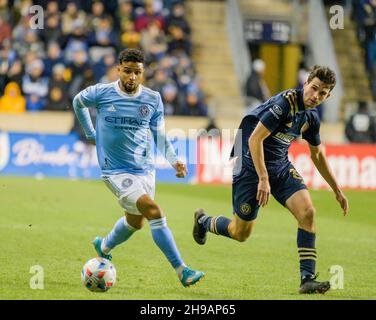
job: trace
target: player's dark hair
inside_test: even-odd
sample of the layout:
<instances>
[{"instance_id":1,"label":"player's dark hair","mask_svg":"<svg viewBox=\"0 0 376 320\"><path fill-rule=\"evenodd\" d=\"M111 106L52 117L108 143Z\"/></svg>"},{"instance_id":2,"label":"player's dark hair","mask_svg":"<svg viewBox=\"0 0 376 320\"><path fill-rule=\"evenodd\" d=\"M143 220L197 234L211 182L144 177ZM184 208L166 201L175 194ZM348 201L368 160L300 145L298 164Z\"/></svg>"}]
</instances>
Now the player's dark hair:
<instances>
[{"instance_id":1,"label":"player's dark hair","mask_svg":"<svg viewBox=\"0 0 376 320\"><path fill-rule=\"evenodd\" d=\"M310 72L307 81L309 83L316 77L321 81L327 85L329 86L330 90L331 90L335 87L336 83L336 76L335 72L328 67L316 65L314 65L310 70Z\"/></svg>"},{"instance_id":2,"label":"player's dark hair","mask_svg":"<svg viewBox=\"0 0 376 320\"><path fill-rule=\"evenodd\" d=\"M144 55L140 50L136 49L124 49L126 50L122 50L119 55L119 64L121 64L124 62L131 62L144 63Z\"/></svg>"}]
</instances>

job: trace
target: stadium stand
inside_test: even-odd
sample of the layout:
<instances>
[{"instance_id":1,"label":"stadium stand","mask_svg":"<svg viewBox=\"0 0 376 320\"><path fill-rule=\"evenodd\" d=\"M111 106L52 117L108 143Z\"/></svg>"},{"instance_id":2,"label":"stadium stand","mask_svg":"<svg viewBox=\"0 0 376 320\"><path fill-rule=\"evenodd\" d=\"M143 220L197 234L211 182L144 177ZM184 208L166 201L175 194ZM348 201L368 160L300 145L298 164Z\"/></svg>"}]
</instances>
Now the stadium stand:
<instances>
[{"instance_id":1,"label":"stadium stand","mask_svg":"<svg viewBox=\"0 0 376 320\"><path fill-rule=\"evenodd\" d=\"M213 118L219 128L236 129L240 119L252 102L246 98L246 80L250 75L252 60L259 58L265 62L266 68L264 78L272 96L278 91L299 85L299 75L305 75L306 67L316 62L309 56L308 35L309 1L274 0L270 1L252 0L231 1L215 0L174 0L48 1L38 0L17 1L7 0L0 3L0 96L5 95L5 88L11 81L19 85L20 99L25 98L26 105L17 109L18 115L11 114L9 108L2 108L0 113L1 129L5 130L38 132L38 128L53 133L67 133L74 125L74 117L71 108L71 100L77 92L94 83L115 81L117 77L116 64L116 54L123 48L142 48L147 56L146 85L160 92L164 101L168 128L204 128ZM340 103L338 121L330 123L323 122L323 133L328 132L329 142L344 142L344 122L356 108L358 100L373 102L370 84L374 84L371 71L363 66L359 57L365 56L366 43L365 36L358 41L357 35L365 35L361 5L372 5L372 1L366 0L354 3L346 16L344 32L331 31L340 71L344 84L344 95ZM288 41L278 43L254 43L249 38L249 21L261 21L278 22L282 37L288 34ZM44 30L32 30L29 25L32 15L29 10L32 4L44 7ZM240 32L234 28L235 19L240 21ZM234 4L240 16L233 16ZM30 123L29 117L41 124ZM350 50L346 50L346 43L351 43ZM243 43L248 48L242 51ZM239 33L243 39L236 39Z\"/></svg>"},{"instance_id":2,"label":"stadium stand","mask_svg":"<svg viewBox=\"0 0 376 320\"><path fill-rule=\"evenodd\" d=\"M175 0L169 1L148 0L144 1L121 0L117 1L34 1L1 1L0 30L1 49L0 62L0 96L4 95L6 84L13 82L17 83L26 101L26 112L43 111L71 111L71 100L82 89L97 82L108 82L116 80L117 53L127 47L143 49L146 55L148 71L146 75L146 85L161 92L163 99L166 104L166 115L206 116L208 112L205 96L197 79L196 68L191 58L192 44L190 38L191 27L186 18L184 1ZM44 10L44 29L34 29L30 27L33 17L30 11L31 5L41 5ZM2 112L12 112L10 108L2 108Z\"/></svg>"}]
</instances>

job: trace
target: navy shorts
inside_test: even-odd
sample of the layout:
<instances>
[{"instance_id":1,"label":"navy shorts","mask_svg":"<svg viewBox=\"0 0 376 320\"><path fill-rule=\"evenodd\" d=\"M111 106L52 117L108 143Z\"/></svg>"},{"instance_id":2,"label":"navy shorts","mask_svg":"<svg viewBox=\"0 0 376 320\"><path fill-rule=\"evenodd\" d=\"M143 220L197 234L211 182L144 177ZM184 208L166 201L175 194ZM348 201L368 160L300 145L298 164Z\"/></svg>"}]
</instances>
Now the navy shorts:
<instances>
[{"instance_id":1,"label":"navy shorts","mask_svg":"<svg viewBox=\"0 0 376 320\"><path fill-rule=\"evenodd\" d=\"M233 179L232 190L233 211L243 220L248 221L256 220L259 208L258 202L256 199L258 184L258 176L255 170L243 169L241 173ZM307 189L302 178L290 162L282 168L272 169L268 168L269 180L271 189L271 193L278 202L284 206L286 201L290 197L296 192L303 189Z\"/></svg>"}]
</instances>

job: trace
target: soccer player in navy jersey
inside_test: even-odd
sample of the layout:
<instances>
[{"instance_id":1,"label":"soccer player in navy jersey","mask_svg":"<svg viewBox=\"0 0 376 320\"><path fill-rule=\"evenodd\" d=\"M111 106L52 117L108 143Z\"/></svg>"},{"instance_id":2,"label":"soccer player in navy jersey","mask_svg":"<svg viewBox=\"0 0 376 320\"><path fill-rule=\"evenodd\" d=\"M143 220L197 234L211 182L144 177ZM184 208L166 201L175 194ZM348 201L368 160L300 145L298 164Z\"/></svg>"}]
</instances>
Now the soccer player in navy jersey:
<instances>
[{"instance_id":1,"label":"soccer player in navy jersey","mask_svg":"<svg viewBox=\"0 0 376 320\"><path fill-rule=\"evenodd\" d=\"M171 232L167 225L166 218L158 204L154 201L155 187L155 169L152 158L149 131L153 134L154 141L157 147L176 171L176 177L183 178L187 173L186 165L178 159L173 147L165 135L164 115L163 104L159 93L146 87L141 84L144 72L144 57L141 51L133 49L126 49L120 53L118 66L119 80L108 84L97 84L87 88L76 95L73 102L73 107L87 138L95 142L102 178L107 186L117 198L120 205L125 211L125 215L119 219L106 237L96 237L93 242L94 247L98 255L111 260L112 256L109 251L130 238L134 232L142 228L145 219L149 222L153 239L175 270L183 286L189 286L194 284L204 277L204 272L194 270L186 266L180 255ZM88 108L95 108L97 113L95 130L91 120Z\"/></svg>"},{"instance_id":2,"label":"soccer player in navy jersey","mask_svg":"<svg viewBox=\"0 0 376 320\"><path fill-rule=\"evenodd\" d=\"M315 269L317 257L315 243L315 210L310 195L302 178L288 159L288 150L292 141L301 135L308 142L312 160L317 169L333 190L345 216L349 209L348 200L340 189L330 168L321 144L319 131L320 121L315 107L325 101L329 96L336 83L335 73L331 69L321 66L314 66L311 70L303 89L294 89L281 92L256 108L248 115L243 118L237 134L231 156L236 159L233 174L232 192L233 210L234 215L232 220L222 216L208 216L203 209L198 209L194 216L193 237L198 244L203 245L206 241L208 231L215 234L225 236L241 242L245 241L251 234L260 206L266 206L272 193L276 200L290 211L298 222L297 244L300 261L300 293L324 293L330 289L330 283L316 281Z\"/></svg>"}]
</instances>

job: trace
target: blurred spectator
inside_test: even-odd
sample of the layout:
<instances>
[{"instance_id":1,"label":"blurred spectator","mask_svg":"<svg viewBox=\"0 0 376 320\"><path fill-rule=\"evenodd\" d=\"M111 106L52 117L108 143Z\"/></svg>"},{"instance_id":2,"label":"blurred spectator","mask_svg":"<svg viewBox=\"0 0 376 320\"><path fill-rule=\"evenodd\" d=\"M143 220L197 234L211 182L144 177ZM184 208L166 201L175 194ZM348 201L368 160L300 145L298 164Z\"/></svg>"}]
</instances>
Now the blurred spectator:
<instances>
[{"instance_id":1,"label":"blurred spectator","mask_svg":"<svg viewBox=\"0 0 376 320\"><path fill-rule=\"evenodd\" d=\"M168 31L171 26L177 26L181 28L186 35L190 35L191 31L190 26L185 17L185 8L183 3L178 2L173 5L171 15L167 18L166 23L166 31L167 29Z\"/></svg>"},{"instance_id":2,"label":"blurred spectator","mask_svg":"<svg viewBox=\"0 0 376 320\"><path fill-rule=\"evenodd\" d=\"M164 111L165 115L176 115L181 114L183 113L182 106L181 96L179 94L177 87L171 84L166 84L168 85L163 86L161 93L163 104L164 102Z\"/></svg>"},{"instance_id":3,"label":"blurred spectator","mask_svg":"<svg viewBox=\"0 0 376 320\"><path fill-rule=\"evenodd\" d=\"M25 98L21 95L20 88L17 83L13 82L11 82L6 85L4 94L0 99L0 112L15 113L20 113L25 112L26 106L26 102Z\"/></svg>"},{"instance_id":4,"label":"blurred spectator","mask_svg":"<svg viewBox=\"0 0 376 320\"><path fill-rule=\"evenodd\" d=\"M82 50L86 52L88 51L88 41L83 22L79 20L78 20L73 23L74 29L72 33L68 35L65 39L65 43L63 44L63 48L65 52L65 60L70 63L73 59L74 52L77 51Z\"/></svg>"},{"instance_id":5,"label":"blurred spectator","mask_svg":"<svg viewBox=\"0 0 376 320\"><path fill-rule=\"evenodd\" d=\"M374 69L376 60L376 0L370 0L366 1L362 1L361 7L363 20L362 26L365 32L365 40L366 58L366 62L367 68L370 72Z\"/></svg>"},{"instance_id":6,"label":"blurred spectator","mask_svg":"<svg viewBox=\"0 0 376 320\"><path fill-rule=\"evenodd\" d=\"M26 66L26 73L23 77L22 84L22 90L26 96L27 104L27 109L34 111L44 109L46 101L45 100L48 92L48 88L49 80L47 77L42 77L43 70L44 66L42 60L38 59L32 62L31 64Z\"/></svg>"},{"instance_id":7,"label":"blurred spectator","mask_svg":"<svg viewBox=\"0 0 376 320\"><path fill-rule=\"evenodd\" d=\"M165 24L163 16L158 12L155 12L155 10L153 4L153 0L145 0L145 4L144 13L135 18L135 25L136 31L140 32L147 28L148 24L153 20L157 21L160 29L164 31Z\"/></svg>"},{"instance_id":8,"label":"blurred spectator","mask_svg":"<svg viewBox=\"0 0 376 320\"><path fill-rule=\"evenodd\" d=\"M40 30L39 36L41 40L45 43L48 43L53 41L56 42L60 41L62 34L60 18L61 17L57 14L52 14L54 15L49 15L46 19L45 26L44 28Z\"/></svg>"},{"instance_id":9,"label":"blurred spectator","mask_svg":"<svg viewBox=\"0 0 376 320\"><path fill-rule=\"evenodd\" d=\"M78 9L77 4L73 1L69 1L67 5L66 9L62 14L62 30L64 34L69 34L73 33L76 27L75 21L76 22L80 22L84 27L86 24L86 15L84 11Z\"/></svg>"},{"instance_id":10,"label":"blurred spectator","mask_svg":"<svg viewBox=\"0 0 376 320\"><path fill-rule=\"evenodd\" d=\"M69 65L69 69L71 70L71 74L72 80L70 84L69 91L69 96L72 100L74 97L81 89L84 78L83 76L86 70L90 69L87 52L84 50L78 50L76 51L75 51L73 56L73 60Z\"/></svg>"},{"instance_id":11,"label":"blurred spectator","mask_svg":"<svg viewBox=\"0 0 376 320\"><path fill-rule=\"evenodd\" d=\"M98 28L91 32L88 37L88 43L90 48L89 50L90 58L94 63L99 61L105 54L116 51L118 47L118 37L112 26L112 20L110 16L106 16L100 19Z\"/></svg>"},{"instance_id":12,"label":"blurred spectator","mask_svg":"<svg viewBox=\"0 0 376 320\"><path fill-rule=\"evenodd\" d=\"M13 43L22 42L26 31L30 29L29 20L30 22L30 16L26 15L27 16L22 16L21 18L13 29L12 34Z\"/></svg>"},{"instance_id":13,"label":"blurred spectator","mask_svg":"<svg viewBox=\"0 0 376 320\"><path fill-rule=\"evenodd\" d=\"M38 96L34 94L32 94L28 96L26 100L26 107L28 111L40 111L44 109L45 105L44 101Z\"/></svg>"},{"instance_id":14,"label":"blurred spectator","mask_svg":"<svg viewBox=\"0 0 376 320\"><path fill-rule=\"evenodd\" d=\"M117 45L117 36L112 26L112 20L110 16L103 16L102 18L98 19L98 26L89 34L88 38L89 46L115 47L116 49Z\"/></svg>"},{"instance_id":15,"label":"blurred spectator","mask_svg":"<svg viewBox=\"0 0 376 320\"><path fill-rule=\"evenodd\" d=\"M181 54L177 57L177 60L173 69L175 78L180 88L187 91L187 87L191 84L195 77L196 73L191 60L186 54Z\"/></svg>"},{"instance_id":16,"label":"blurred spectator","mask_svg":"<svg viewBox=\"0 0 376 320\"><path fill-rule=\"evenodd\" d=\"M107 54L98 62L98 63L93 66L93 69L95 81L99 82L100 79L105 75L107 70L116 64L115 56L111 53Z\"/></svg>"},{"instance_id":17,"label":"blurred spectator","mask_svg":"<svg viewBox=\"0 0 376 320\"><path fill-rule=\"evenodd\" d=\"M119 22L120 27L125 26L127 22L134 22L135 18L135 17L133 9L133 5L131 0L119 0L119 8L117 12L117 15Z\"/></svg>"},{"instance_id":18,"label":"blurred spectator","mask_svg":"<svg viewBox=\"0 0 376 320\"><path fill-rule=\"evenodd\" d=\"M35 53L38 58L43 58L44 52L45 47L43 42L40 41L38 35L37 31L32 29L29 29L25 31L25 32L22 40L16 41L14 42L13 46L17 53L21 58L25 57L27 53L31 51Z\"/></svg>"},{"instance_id":19,"label":"blurred spectator","mask_svg":"<svg viewBox=\"0 0 376 320\"><path fill-rule=\"evenodd\" d=\"M206 105L203 101L199 99L199 94L197 90L189 90L186 95L185 99L182 113L183 115L192 116L207 116L208 114L207 106Z\"/></svg>"},{"instance_id":20,"label":"blurred spectator","mask_svg":"<svg viewBox=\"0 0 376 320\"><path fill-rule=\"evenodd\" d=\"M168 77L173 79L176 81L177 78L175 70L177 66L178 62L178 61L177 57L172 56L168 54L162 57L162 59L158 62L158 66L166 71L168 75Z\"/></svg>"},{"instance_id":21,"label":"blurred spectator","mask_svg":"<svg viewBox=\"0 0 376 320\"><path fill-rule=\"evenodd\" d=\"M366 102L359 102L358 107L358 111L350 117L346 124L345 130L345 134L347 138L350 142L357 143L372 143L376 142L376 121L374 116L369 113L368 107Z\"/></svg>"},{"instance_id":22,"label":"blurred spectator","mask_svg":"<svg viewBox=\"0 0 376 320\"><path fill-rule=\"evenodd\" d=\"M191 43L187 36L181 27L176 25L171 25L168 30L170 35L169 41L168 44L168 53L173 54L177 54L184 53L188 55L189 57L191 54Z\"/></svg>"},{"instance_id":23,"label":"blurred spectator","mask_svg":"<svg viewBox=\"0 0 376 320\"><path fill-rule=\"evenodd\" d=\"M25 16L29 14L30 14L29 10L32 5L33 5L33 1L31 0L24 0L20 1L15 1L14 5L16 10L19 12L20 16Z\"/></svg>"},{"instance_id":24,"label":"blurred spectator","mask_svg":"<svg viewBox=\"0 0 376 320\"><path fill-rule=\"evenodd\" d=\"M8 7L9 6L8 1L9 0L0 0L0 18L4 19L5 20L9 18L10 14Z\"/></svg>"},{"instance_id":25,"label":"blurred spectator","mask_svg":"<svg viewBox=\"0 0 376 320\"><path fill-rule=\"evenodd\" d=\"M43 60L44 64L44 71L43 75L49 77L51 77L53 67L57 64L65 64L64 59L62 55L60 47L57 42L50 42L48 46L46 58Z\"/></svg>"},{"instance_id":26,"label":"blurred spectator","mask_svg":"<svg viewBox=\"0 0 376 320\"><path fill-rule=\"evenodd\" d=\"M253 61L252 67L252 71L246 82L246 87L245 89L247 97L250 97L258 100L259 101L254 103L260 103L264 102L269 99L270 95L269 90L265 81L263 77L265 70L265 63L261 59L257 59Z\"/></svg>"},{"instance_id":27,"label":"blurred spectator","mask_svg":"<svg viewBox=\"0 0 376 320\"><path fill-rule=\"evenodd\" d=\"M140 48L141 34L135 30L135 26L133 21L123 21L122 24L121 43L124 47L129 48L137 49Z\"/></svg>"},{"instance_id":28,"label":"blurred spectator","mask_svg":"<svg viewBox=\"0 0 376 320\"><path fill-rule=\"evenodd\" d=\"M85 70L83 74L83 80L80 88L79 91L81 91L85 89L90 86L94 85L98 82L95 79L94 74L92 69L89 68Z\"/></svg>"},{"instance_id":29,"label":"blurred spectator","mask_svg":"<svg viewBox=\"0 0 376 320\"><path fill-rule=\"evenodd\" d=\"M64 79L65 66L62 64L57 64L53 67L52 74L52 79L50 79L49 84L48 96L45 110L53 110L62 111L67 110L70 101L67 93L68 91L68 83Z\"/></svg>"},{"instance_id":30,"label":"blurred spectator","mask_svg":"<svg viewBox=\"0 0 376 320\"><path fill-rule=\"evenodd\" d=\"M173 86L175 86L175 82L168 77L166 70L159 68L155 71L154 77L149 81L149 87L153 90L160 92L162 92L163 87L169 84Z\"/></svg>"},{"instance_id":31,"label":"blurred spectator","mask_svg":"<svg viewBox=\"0 0 376 320\"><path fill-rule=\"evenodd\" d=\"M99 28L101 19L104 18L105 14L105 10L104 5L102 1L94 1L92 2L91 13L88 18L89 28L91 30L95 30Z\"/></svg>"},{"instance_id":32,"label":"blurred spectator","mask_svg":"<svg viewBox=\"0 0 376 320\"><path fill-rule=\"evenodd\" d=\"M47 17L53 15L60 15L59 9L59 5L57 1L48 1L47 4L45 13Z\"/></svg>"},{"instance_id":33,"label":"blurred spectator","mask_svg":"<svg viewBox=\"0 0 376 320\"><path fill-rule=\"evenodd\" d=\"M117 67L116 65L115 65L106 70L108 71L106 73L99 81L101 83L110 83L115 81L119 79L119 77Z\"/></svg>"},{"instance_id":34,"label":"blurred spectator","mask_svg":"<svg viewBox=\"0 0 376 320\"><path fill-rule=\"evenodd\" d=\"M11 28L10 24L1 16L0 17L0 44L5 40L7 39L10 40L12 35Z\"/></svg>"},{"instance_id":35,"label":"blurred spectator","mask_svg":"<svg viewBox=\"0 0 376 320\"><path fill-rule=\"evenodd\" d=\"M7 75L7 82L16 82L21 89L22 84L23 72L23 66L21 60L17 59L17 61L16 59L12 65L11 65Z\"/></svg>"},{"instance_id":36,"label":"blurred spectator","mask_svg":"<svg viewBox=\"0 0 376 320\"><path fill-rule=\"evenodd\" d=\"M141 45L144 52L149 62L154 61L159 61L165 54L167 50L166 36L163 31L159 27L159 23L155 20L151 20L146 29L143 30L141 34Z\"/></svg>"}]
</instances>

